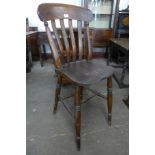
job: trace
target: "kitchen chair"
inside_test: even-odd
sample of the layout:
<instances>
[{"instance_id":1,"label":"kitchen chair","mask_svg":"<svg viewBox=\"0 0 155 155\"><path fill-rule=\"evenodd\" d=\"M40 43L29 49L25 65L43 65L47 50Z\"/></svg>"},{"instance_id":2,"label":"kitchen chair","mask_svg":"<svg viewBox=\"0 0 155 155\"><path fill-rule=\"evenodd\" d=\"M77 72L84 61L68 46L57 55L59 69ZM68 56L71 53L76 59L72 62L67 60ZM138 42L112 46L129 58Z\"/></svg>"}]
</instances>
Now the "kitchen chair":
<instances>
[{"instance_id":1,"label":"kitchen chair","mask_svg":"<svg viewBox=\"0 0 155 155\"><path fill-rule=\"evenodd\" d=\"M61 97L60 94L62 83L62 78L68 79L75 87L75 96L74 111L75 131L77 148L80 149L80 139L81 117L81 104L86 101L82 101L82 93L84 88L89 90L99 96L107 99L108 115L108 123L111 124L112 100L112 78L113 70L111 66L107 66L104 64L99 64L92 61L92 53L90 37L89 30L89 23L93 18L92 12L88 9L81 7L72 5L62 4L47 3L43 3L38 6L38 15L41 21L44 22L45 27L49 43L51 49L55 67L55 69L57 76L57 81L55 95L55 101L54 108L53 112L56 113L57 107L59 101L63 101L63 99L66 99ZM96 91L89 88L89 85L96 83L104 79L107 79L107 95L104 95ZM73 30L73 22L75 19L77 22L77 27L78 39L76 39L74 34L75 28ZM56 21L54 20L60 20L60 28L56 29ZM50 31L49 22L51 22L53 32ZM66 19L68 22L68 28L65 24ZM89 99L85 100L88 101Z\"/></svg>"}]
</instances>

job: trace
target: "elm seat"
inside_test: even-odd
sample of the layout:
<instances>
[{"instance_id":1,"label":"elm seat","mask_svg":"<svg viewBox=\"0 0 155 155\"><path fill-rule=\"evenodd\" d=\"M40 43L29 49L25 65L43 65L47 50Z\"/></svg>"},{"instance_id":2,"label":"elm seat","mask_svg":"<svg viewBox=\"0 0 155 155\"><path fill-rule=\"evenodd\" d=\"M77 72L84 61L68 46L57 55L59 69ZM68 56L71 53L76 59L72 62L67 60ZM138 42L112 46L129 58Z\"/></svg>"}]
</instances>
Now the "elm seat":
<instances>
[{"instance_id":1,"label":"elm seat","mask_svg":"<svg viewBox=\"0 0 155 155\"><path fill-rule=\"evenodd\" d=\"M61 74L70 80L74 83L75 83L82 86L86 86L92 84L94 84L102 80L107 78L113 74L113 68L110 66L106 66L108 65L98 63L93 61L81 60L82 61L70 62L70 63L65 65L58 69L56 69L56 72L59 74Z\"/></svg>"},{"instance_id":2,"label":"elm seat","mask_svg":"<svg viewBox=\"0 0 155 155\"><path fill-rule=\"evenodd\" d=\"M74 120L75 132L77 148L80 149L81 143L81 105L85 102L92 98L91 96L83 102L83 90L86 89L91 91L96 95L107 99L108 123L111 124L112 112L112 76L113 72L112 67L101 64L92 60L92 55L91 38L89 28L89 22L93 20L93 16L92 12L88 9L81 7L73 5L63 4L45 3L38 6L38 15L40 19L44 23L47 36L51 50L57 76L56 88L55 93L55 102L53 112L56 113L58 104L60 102L62 102L65 108L69 111L64 104L63 100L68 98L74 95ZM64 77L72 83L75 88L74 94L67 97L62 97L61 94L62 81ZM98 82L103 79L107 79L107 95L104 95L92 89L87 87L88 85L93 84ZM57 20L60 24L60 28L56 28ZM74 20L77 25L74 29L73 25ZM49 25L49 23L52 27L53 32L51 34L51 30ZM66 26L65 21L68 23L68 27Z\"/></svg>"}]
</instances>

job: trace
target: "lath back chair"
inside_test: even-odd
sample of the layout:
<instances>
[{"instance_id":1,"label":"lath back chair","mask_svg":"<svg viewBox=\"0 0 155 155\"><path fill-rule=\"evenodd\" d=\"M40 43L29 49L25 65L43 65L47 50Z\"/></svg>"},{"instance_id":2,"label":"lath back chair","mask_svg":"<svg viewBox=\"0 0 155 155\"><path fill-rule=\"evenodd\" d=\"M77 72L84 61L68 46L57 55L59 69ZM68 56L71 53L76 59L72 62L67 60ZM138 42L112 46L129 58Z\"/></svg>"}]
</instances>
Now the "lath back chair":
<instances>
[{"instance_id":1,"label":"lath back chair","mask_svg":"<svg viewBox=\"0 0 155 155\"><path fill-rule=\"evenodd\" d=\"M94 93L99 96L107 99L108 115L108 121L110 125L111 123L112 101L112 77L113 71L111 67L104 64L99 64L92 61L92 51L90 38L89 27L89 23L93 18L92 12L88 9L82 7L71 5L63 4L47 3L43 3L38 6L38 15L41 21L44 22L45 27L50 47L52 52L55 68L57 75L57 81L55 95L55 102L53 112L56 113L57 107L58 102L62 99L60 95L62 82L62 78L68 79L71 83L75 85L75 96L74 94L75 99L74 108L75 132L76 138L77 148L80 149L80 139L81 117L81 110L82 96L83 88L88 89ZM107 79L107 95L103 95L87 87L90 85L98 82L104 79ZM73 20L77 20L77 33L78 39L76 40L75 38L73 24ZM60 27L61 28L57 29L56 24L56 20L60 20ZM66 19L68 22L67 31L64 22ZM51 31L49 26L49 22L51 22L53 33Z\"/></svg>"}]
</instances>

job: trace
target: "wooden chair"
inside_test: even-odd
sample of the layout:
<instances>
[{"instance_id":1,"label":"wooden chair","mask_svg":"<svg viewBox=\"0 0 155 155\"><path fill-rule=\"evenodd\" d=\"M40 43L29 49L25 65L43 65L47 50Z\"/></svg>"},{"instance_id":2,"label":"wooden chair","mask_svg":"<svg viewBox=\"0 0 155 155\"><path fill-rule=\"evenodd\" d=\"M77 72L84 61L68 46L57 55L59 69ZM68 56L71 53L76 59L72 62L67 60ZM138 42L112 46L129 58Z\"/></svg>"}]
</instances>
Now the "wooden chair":
<instances>
[{"instance_id":1,"label":"wooden chair","mask_svg":"<svg viewBox=\"0 0 155 155\"><path fill-rule=\"evenodd\" d=\"M112 101L112 77L113 71L111 66L107 66L103 64L99 64L92 61L92 54L90 38L89 31L89 23L93 18L92 12L88 9L81 7L72 5L62 4L47 3L39 4L38 11L38 15L41 21L45 22L44 23L47 35L51 49L54 61L55 68L57 75L57 82L55 94L55 103L53 112L56 113L57 107L58 102L62 100L60 95L62 80L64 77L70 81L75 87L75 100L74 109L75 129L77 148L80 149L80 139L81 117L81 108L83 87L84 88L88 89L97 95L107 99L108 115L108 121L110 125L111 123ZM87 87L104 79L107 79L107 95L103 95ZM78 39L76 43L73 28L73 20L77 20L77 25ZM61 29L61 33L57 29L55 20L59 18ZM66 28L63 20L67 18L68 24L69 36L66 32ZM50 27L47 25L51 22L53 33L50 31ZM82 23L85 26L82 29Z\"/></svg>"}]
</instances>

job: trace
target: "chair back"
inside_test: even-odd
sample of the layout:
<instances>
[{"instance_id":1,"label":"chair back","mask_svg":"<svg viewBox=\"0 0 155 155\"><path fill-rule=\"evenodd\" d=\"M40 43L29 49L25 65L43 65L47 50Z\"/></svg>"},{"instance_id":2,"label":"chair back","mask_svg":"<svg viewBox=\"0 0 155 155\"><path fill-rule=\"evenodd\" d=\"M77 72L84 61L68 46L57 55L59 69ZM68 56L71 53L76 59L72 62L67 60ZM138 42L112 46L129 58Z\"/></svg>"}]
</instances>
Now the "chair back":
<instances>
[{"instance_id":1,"label":"chair back","mask_svg":"<svg viewBox=\"0 0 155 155\"><path fill-rule=\"evenodd\" d=\"M38 15L40 19L40 20L44 22L45 28L52 53L54 61L55 67L57 68L61 67L64 63L68 63L69 64L70 62L85 59L90 59L92 58L92 54L90 38L89 27L89 22L93 19L93 15L91 11L88 9L82 7L71 5L66 4L48 3L43 3L38 6ZM77 29L73 28L73 21L76 21L77 25ZM56 21L59 21L60 25L60 29L56 27ZM53 32L52 33L49 26L49 22L51 22L51 26L53 30ZM65 24L66 20L68 25L67 27Z\"/></svg>"}]
</instances>

